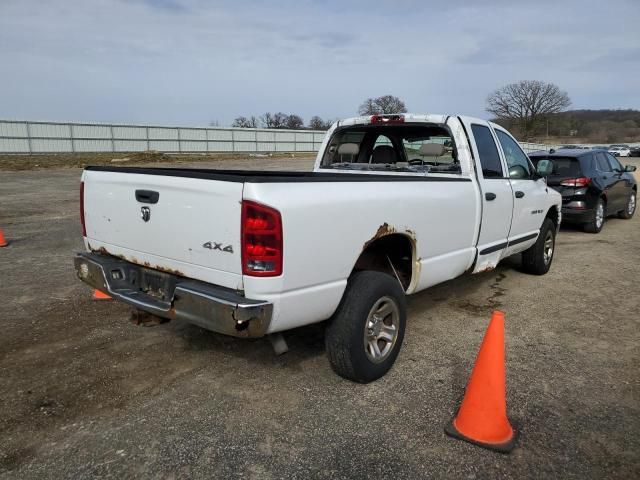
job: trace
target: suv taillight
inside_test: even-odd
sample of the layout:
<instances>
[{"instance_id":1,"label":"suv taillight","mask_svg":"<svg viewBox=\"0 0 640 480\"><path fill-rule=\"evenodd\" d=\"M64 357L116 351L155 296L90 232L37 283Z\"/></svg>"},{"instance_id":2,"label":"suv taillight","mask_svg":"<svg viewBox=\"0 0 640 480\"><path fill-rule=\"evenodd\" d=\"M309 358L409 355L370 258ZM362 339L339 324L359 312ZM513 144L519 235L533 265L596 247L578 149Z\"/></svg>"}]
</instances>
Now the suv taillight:
<instances>
[{"instance_id":1,"label":"suv taillight","mask_svg":"<svg viewBox=\"0 0 640 480\"><path fill-rule=\"evenodd\" d=\"M244 275L263 277L278 276L282 274L283 254L282 225L280 212L272 208L250 201L242 201L241 233L242 243L242 269Z\"/></svg>"},{"instance_id":2,"label":"suv taillight","mask_svg":"<svg viewBox=\"0 0 640 480\"><path fill-rule=\"evenodd\" d=\"M581 177L577 178L571 178L560 181L560 185L570 187L584 187L588 186L591 182L591 179L586 177Z\"/></svg>"},{"instance_id":3,"label":"suv taillight","mask_svg":"<svg viewBox=\"0 0 640 480\"><path fill-rule=\"evenodd\" d=\"M80 218L82 229L82 233L83 237L86 237L85 212L84 214L84 182L81 182L80 189Z\"/></svg>"}]
</instances>

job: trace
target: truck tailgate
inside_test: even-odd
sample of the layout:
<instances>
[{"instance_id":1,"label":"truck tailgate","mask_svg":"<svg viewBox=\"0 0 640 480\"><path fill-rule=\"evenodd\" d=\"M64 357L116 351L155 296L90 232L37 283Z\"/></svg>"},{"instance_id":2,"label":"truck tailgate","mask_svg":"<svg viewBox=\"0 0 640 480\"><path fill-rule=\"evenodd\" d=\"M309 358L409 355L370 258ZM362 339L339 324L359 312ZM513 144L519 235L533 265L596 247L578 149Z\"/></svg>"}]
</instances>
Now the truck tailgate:
<instances>
[{"instance_id":1,"label":"truck tailgate","mask_svg":"<svg viewBox=\"0 0 640 480\"><path fill-rule=\"evenodd\" d=\"M176 177L169 175L150 175L127 172L86 170L83 175L85 220L88 248L95 250L103 248L110 254L122 257L135 263L149 263L151 267L171 271L185 271L185 266L194 266L189 271L189 276L231 288L237 288L241 283L240 227L243 183L206 179ZM214 272L225 273L233 275L209 275ZM155 192L158 198L154 203ZM148 216L145 222L145 210Z\"/></svg>"}]
</instances>

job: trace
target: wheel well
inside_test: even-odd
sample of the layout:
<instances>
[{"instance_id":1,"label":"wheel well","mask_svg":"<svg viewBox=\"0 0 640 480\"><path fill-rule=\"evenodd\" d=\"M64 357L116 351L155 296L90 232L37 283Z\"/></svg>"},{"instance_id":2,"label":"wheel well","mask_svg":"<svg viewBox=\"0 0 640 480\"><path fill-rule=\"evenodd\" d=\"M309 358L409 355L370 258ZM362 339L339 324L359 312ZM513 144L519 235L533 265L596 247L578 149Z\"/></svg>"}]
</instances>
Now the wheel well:
<instances>
[{"instance_id":1,"label":"wheel well","mask_svg":"<svg viewBox=\"0 0 640 480\"><path fill-rule=\"evenodd\" d=\"M377 239L366 246L360 255L354 266L352 273L356 271L370 270L384 272L399 280L404 290L407 290L412 281L413 267L413 242L408 236L401 234L389 234Z\"/></svg>"},{"instance_id":2,"label":"wheel well","mask_svg":"<svg viewBox=\"0 0 640 480\"><path fill-rule=\"evenodd\" d=\"M552 206L548 211L545 218L549 218L554 224L557 230L558 227L559 219L558 209L556 206Z\"/></svg>"}]
</instances>

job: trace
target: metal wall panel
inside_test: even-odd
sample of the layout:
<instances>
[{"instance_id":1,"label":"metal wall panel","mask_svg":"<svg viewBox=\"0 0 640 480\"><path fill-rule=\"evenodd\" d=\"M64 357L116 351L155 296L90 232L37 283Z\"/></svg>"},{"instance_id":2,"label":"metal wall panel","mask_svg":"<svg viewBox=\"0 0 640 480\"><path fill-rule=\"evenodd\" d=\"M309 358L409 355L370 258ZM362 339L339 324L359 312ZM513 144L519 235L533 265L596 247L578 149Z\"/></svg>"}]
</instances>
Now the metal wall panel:
<instances>
[{"instance_id":1,"label":"metal wall panel","mask_svg":"<svg viewBox=\"0 0 640 480\"><path fill-rule=\"evenodd\" d=\"M143 151L147 150L147 140L114 140L114 144L115 152L132 152Z\"/></svg>"},{"instance_id":2,"label":"metal wall panel","mask_svg":"<svg viewBox=\"0 0 640 480\"><path fill-rule=\"evenodd\" d=\"M148 127L148 138L158 140L178 140L178 128L170 128Z\"/></svg>"},{"instance_id":3,"label":"metal wall panel","mask_svg":"<svg viewBox=\"0 0 640 480\"><path fill-rule=\"evenodd\" d=\"M73 136L73 138L98 139L111 139L111 130L109 126L101 125L71 125Z\"/></svg>"},{"instance_id":4,"label":"metal wall panel","mask_svg":"<svg viewBox=\"0 0 640 480\"><path fill-rule=\"evenodd\" d=\"M54 153L71 152L72 148L71 139L59 139L49 138L45 139L31 138L31 146L32 152L37 153L48 153L52 152Z\"/></svg>"},{"instance_id":5,"label":"metal wall panel","mask_svg":"<svg viewBox=\"0 0 640 480\"><path fill-rule=\"evenodd\" d=\"M13 153L29 153L29 142L27 139L5 138L0 138L0 152Z\"/></svg>"},{"instance_id":6,"label":"metal wall panel","mask_svg":"<svg viewBox=\"0 0 640 480\"><path fill-rule=\"evenodd\" d=\"M298 142L313 142L313 137L314 137L313 133L309 133L305 132L303 133L295 133L295 141Z\"/></svg>"},{"instance_id":7,"label":"metal wall panel","mask_svg":"<svg viewBox=\"0 0 640 480\"><path fill-rule=\"evenodd\" d=\"M149 140L149 150L156 150L162 152L180 152L179 141L163 140Z\"/></svg>"},{"instance_id":8,"label":"metal wall panel","mask_svg":"<svg viewBox=\"0 0 640 480\"><path fill-rule=\"evenodd\" d=\"M285 143L277 142L279 143L275 143L276 147L276 151L282 152L295 151L295 143Z\"/></svg>"},{"instance_id":9,"label":"metal wall panel","mask_svg":"<svg viewBox=\"0 0 640 480\"><path fill-rule=\"evenodd\" d=\"M207 151L207 141L180 141L180 151L185 152L202 152Z\"/></svg>"},{"instance_id":10,"label":"metal wall panel","mask_svg":"<svg viewBox=\"0 0 640 480\"><path fill-rule=\"evenodd\" d=\"M257 151L266 152L270 152L275 151L276 144L274 143L260 143L260 141L257 145Z\"/></svg>"},{"instance_id":11,"label":"metal wall panel","mask_svg":"<svg viewBox=\"0 0 640 480\"><path fill-rule=\"evenodd\" d=\"M0 121L0 137L27 137L28 135L27 126L25 122L8 122Z\"/></svg>"},{"instance_id":12,"label":"metal wall panel","mask_svg":"<svg viewBox=\"0 0 640 480\"><path fill-rule=\"evenodd\" d=\"M65 124L36 123L29 124L29 129L31 137L61 138L71 138L71 133L70 126Z\"/></svg>"},{"instance_id":13,"label":"metal wall panel","mask_svg":"<svg viewBox=\"0 0 640 480\"><path fill-rule=\"evenodd\" d=\"M209 152L232 152L233 150L233 144L230 142L214 142L210 141L206 143L209 145L207 146Z\"/></svg>"},{"instance_id":14,"label":"metal wall panel","mask_svg":"<svg viewBox=\"0 0 640 480\"><path fill-rule=\"evenodd\" d=\"M74 152L111 152L113 147L111 139L74 139L73 142Z\"/></svg>"},{"instance_id":15,"label":"metal wall panel","mask_svg":"<svg viewBox=\"0 0 640 480\"><path fill-rule=\"evenodd\" d=\"M134 140L139 139L146 139L146 127L128 126L112 126L113 134L114 139L130 139Z\"/></svg>"},{"instance_id":16,"label":"metal wall panel","mask_svg":"<svg viewBox=\"0 0 640 480\"><path fill-rule=\"evenodd\" d=\"M274 132L270 131L257 131L256 134L258 143L259 142L266 142L264 141L270 142L275 141L275 136Z\"/></svg>"},{"instance_id":17,"label":"metal wall panel","mask_svg":"<svg viewBox=\"0 0 640 480\"><path fill-rule=\"evenodd\" d=\"M241 152L252 152L256 151L256 143L254 142L237 142L237 140L234 144L235 146L234 151Z\"/></svg>"},{"instance_id":18,"label":"metal wall panel","mask_svg":"<svg viewBox=\"0 0 640 480\"><path fill-rule=\"evenodd\" d=\"M233 133L233 137L234 141L255 141L256 139L256 134L255 130L250 130L246 131L242 130L234 130ZM255 144L254 147L255 149Z\"/></svg>"},{"instance_id":19,"label":"metal wall panel","mask_svg":"<svg viewBox=\"0 0 640 480\"><path fill-rule=\"evenodd\" d=\"M207 139L211 141L212 140L216 141L217 140L225 140L232 141L232 130L220 130L208 129L207 132Z\"/></svg>"},{"instance_id":20,"label":"metal wall panel","mask_svg":"<svg viewBox=\"0 0 640 480\"><path fill-rule=\"evenodd\" d=\"M278 132L274 132L275 136L275 140L278 142L294 142L295 140L295 133L293 132L282 132L276 131Z\"/></svg>"},{"instance_id":21,"label":"metal wall panel","mask_svg":"<svg viewBox=\"0 0 640 480\"><path fill-rule=\"evenodd\" d=\"M207 141L207 131L204 129L192 129L180 128L179 131L179 136L180 140L200 140Z\"/></svg>"},{"instance_id":22,"label":"metal wall panel","mask_svg":"<svg viewBox=\"0 0 640 480\"><path fill-rule=\"evenodd\" d=\"M295 145L295 151L306 152L310 152L314 150L314 144L312 143L303 143L297 142L293 145Z\"/></svg>"}]
</instances>

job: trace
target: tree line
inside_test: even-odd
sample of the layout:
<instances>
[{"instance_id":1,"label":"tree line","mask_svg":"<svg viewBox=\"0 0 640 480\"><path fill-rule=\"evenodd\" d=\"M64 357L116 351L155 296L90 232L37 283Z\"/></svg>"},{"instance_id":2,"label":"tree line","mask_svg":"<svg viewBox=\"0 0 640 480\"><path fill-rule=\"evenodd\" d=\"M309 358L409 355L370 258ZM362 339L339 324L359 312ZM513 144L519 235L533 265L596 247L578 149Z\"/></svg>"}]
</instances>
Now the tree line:
<instances>
[{"instance_id":1,"label":"tree line","mask_svg":"<svg viewBox=\"0 0 640 480\"><path fill-rule=\"evenodd\" d=\"M296 114L286 114L282 112L267 112L259 116L240 116L235 118L231 127L244 128L294 129L328 130L336 120L328 119L324 119L319 116L313 116L309 121L306 128L302 117ZM390 95L386 95L379 97L366 99L357 110L360 115L368 115L394 113L403 113L407 111L405 104L400 98Z\"/></svg>"},{"instance_id":2,"label":"tree line","mask_svg":"<svg viewBox=\"0 0 640 480\"><path fill-rule=\"evenodd\" d=\"M318 116L313 116L305 127L304 121L301 116L294 114L286 114L282 112L267 112L259 116L240 116L234 119L231 127L244 128L258 128L281 129L297 129L328 130L335 120L325 120Z\"/></svg>"}]
</instances>

